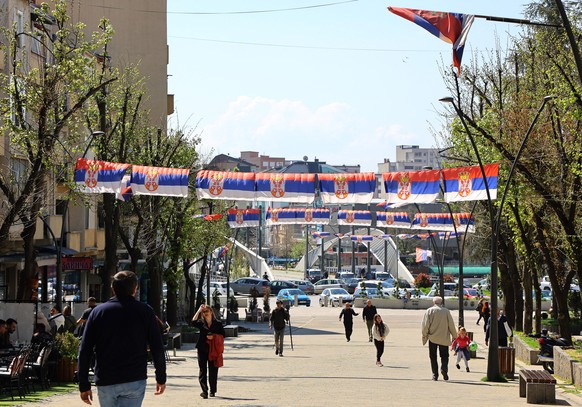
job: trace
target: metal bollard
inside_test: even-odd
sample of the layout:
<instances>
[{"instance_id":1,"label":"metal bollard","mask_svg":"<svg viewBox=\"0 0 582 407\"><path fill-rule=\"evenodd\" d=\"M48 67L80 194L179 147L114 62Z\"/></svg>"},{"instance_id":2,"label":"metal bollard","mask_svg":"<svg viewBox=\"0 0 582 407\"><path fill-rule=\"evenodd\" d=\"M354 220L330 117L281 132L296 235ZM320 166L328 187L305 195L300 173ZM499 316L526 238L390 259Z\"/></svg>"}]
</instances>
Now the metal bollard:
<instances>
[{"instance_id":1,"label":"metal bollard","mask_svg":"<svg viewBox=\"0 0 582 407\"><path fill-rule=\"evenodd\" d=\"M294 296L294 306L297 306L295 307L299 306L299 303L298 296L296 293Z\"/></svg>"}]
</instances>

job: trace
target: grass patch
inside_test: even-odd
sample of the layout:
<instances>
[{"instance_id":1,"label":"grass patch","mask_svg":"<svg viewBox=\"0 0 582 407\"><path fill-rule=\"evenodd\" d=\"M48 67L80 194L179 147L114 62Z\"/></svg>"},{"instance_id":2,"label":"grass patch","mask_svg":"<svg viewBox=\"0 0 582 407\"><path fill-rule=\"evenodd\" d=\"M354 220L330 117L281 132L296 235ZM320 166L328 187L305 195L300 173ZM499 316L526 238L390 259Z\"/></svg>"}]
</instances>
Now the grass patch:
<instances>
[{"instance_id":1,"label":"grass patch","mask_svg":"<svg viewBox=\"0 0 582 407\"><path fill-rule=\"evenodd\" d=\"M572 349L564 349L567 354L571 357L579 362L582 362L582 348L574 348Z\"/></svg>"},{"instance_id":2,"label":"grass patch","mask_svg":"<svg viewBox=\"0 0 582 407\"><path fill-rule=\"evenodd\" d=\"M519 338L525 342L530 348L537 349L539 346L539 342L538 344L537 338L534 338L530 337L522 332L516 331L515 330L514 335L519 336Z\"/></svg>"},{"instance_id":3,"label":"grass patch","mask_svg":"<svg viewBox=\"0 0 582 407\"><path fill-rule=\"evenodd\" d=\"M14 402L9 395L4 395L0 396L0 407L18 406L22 406L34 403L38 403L50 397L55 395L71 393L71 392L78 391L78 385L74 383L59 383L55 384L52 384L50 389L46 390L38 391L27 394L25 399L20 399L16 394Z\"/></svg>"}]
</instances>

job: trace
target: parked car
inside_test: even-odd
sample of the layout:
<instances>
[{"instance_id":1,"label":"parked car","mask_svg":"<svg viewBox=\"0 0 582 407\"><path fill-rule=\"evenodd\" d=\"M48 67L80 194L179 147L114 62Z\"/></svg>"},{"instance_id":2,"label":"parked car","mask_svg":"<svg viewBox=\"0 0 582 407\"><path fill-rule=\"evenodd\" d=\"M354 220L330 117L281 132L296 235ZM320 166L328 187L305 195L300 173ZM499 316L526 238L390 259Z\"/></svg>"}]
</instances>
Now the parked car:
<instances>
[{"instance_id":1,"label":"parked car","mask_svg":"<svg viewBox=\"0 0 582 407\"><path fill-rule=\"evenodd\" d=\"M217 290L220 296L226 296L227 291L226 290L226 282L222 282L212 281L210 283L210 295L212 296L216 290ZM232 288L232 282L229 291L229 297L235 295L234 291ZM207 287L205 283L202 289L203 294L205 295L207 291Z\"/></svg>"},{"instance_id":2,"label":"parked car","mask_svg":"<svg viewBox=\"0 0 582 407\"><path fill-rule=\"evenodd\" d=\"M364 289L360 287L359 287L354 291L353 296L354 299L361 298L369 298L371 299L380 297L380 294L377 288L366 288Z\"/></svg>"},{"instance_id":3,"label":"parked car","mask_svg":"<svg viewBox=\"0 0 582 407\"><path fill-rule=\"evenodd\" d=\"M464 298L469 299L475 299L480 297L479 293L476 289L470 288L464 288L463 290L463 294Z\"/></svg>"},{"instance_id":4,"label":"parked car","mask_svg":"<svg viewBox=\"0 0 582 407\"><path fill-rule=\"evenodd\" d=\"M325 306L326 302L332 306L336 305L340 305L344 303L353 301L353 296L346 291L345 289L341 288L327 288L320 294L319 301L320 306Z\"/></svg>"},{"instance_id":5,"label":"parked car","mask_svg":"<svg viewBox=\"0 0 582 407\"><path fill-rule=\"evenodd\" d=\"M320 294L327 288L342 288L342 281L338 279L324 279L317 281L314 285L314 293L316 294Z\"/></svg>"},{"instance_id":6,"label":"parked car","mask_svg":"<svg viewBox=\"0 0 582 407\"><path fill-rule=\"evenodd\" d=\"M472 285L472 288L477 289L489 290L490 288L490 284L488 280L488 279L485 278Z\"/></svg>"},{"instance_id":7,"label":"parked car","mask_svg":"<svg viewBox=\"0 0 582 407\"><path fill-rule=\"evenodd\" d=\"M450 291L454 292L457 291L458 285L458 283L452 282L446 282L445 281L444 286L445 291ZM438 282L436 282L432 285L431 290L440 290Z\"/></svg>"},{"instance_id":8,"label":"parked car","mask_svg":"<svg viewBox=\"0 0 582 407\"><path fill-rule=\"evenodd\" d=\"M251 288L254 287L257 289L259 295L263 296L265 287L269 287L269 281L265 279L252 277L244 277L236 280L230 284L231 287L234 292L240 294L250 294Z\"/></svg>"},{"instance_id":9,"label":"parked car","mask_svg":"<svg viewBox=\"0 0 582 407\"><path fill-rule=\"evenodd\" d=\"M382 272L381 272L378 271L373 273L375 281L376 280L386 281L391 280L395 280L391 275L390 273Z\"/></svg>"},{"instance_id":10,"label":"parked car","mask_svg":"<svg viewBox=\"0 0 582 407\"><path fill-rule=\"evenodd\" d=\"M341 272L338 274L336 274L336 278L346 281L349 279L355 278L355 277L354 273L350 272Z\"/></svg>"},{"instance_id":11,"label":"parked car","mask_svg":"<svg viewBox=\"0 0 582 407\"><path fill-rule=\"evenodd\" d=\"M347 293L353 294L355 290L359 287L360 282L365 280L362 278L349 278L351 279L344 280L344 288L349 292Z\"/></svg>"},{"instance_id":12,"label":"parked car","mask_svg":"<svg viewBox=\"0 0 582 407\"><path fill-rule=\"evenodd\" d=\"M314 283L322 279L323 279L323 274L321 270L317 269L308 269L307 272L307 277L310 282Z\"/></svg>"},{"instance_id":13,"label":"parked car","mask_svg":"<svg viewBox=\"0 0 582 407\"><path fill-rule=\"evenodd\" d=\"M292 288L290 289L284 289L280 290L277 296L277 299L283 302L284 305L288 305L292 306L295 305L295 296L297 295L299 305L305 305L309 307L311 303L311 299L301 290L297 288Z\"/></svg>"},{"instance_id":14,"label":"parked car","mask_svg":"<svg viewBox=\"0 0 582 407\"><path fill-rule=\"evenodd\" d=\"M313 295L314 293L314 286L310 281L306 280L287 280L290 282L294 284L302 291L306 294L309 295Z\"/></svg>"},{"instance_id":15,"label":"parked car","mask_svg":"<svg viewBox=\"0 0 582 407\"><path fill-rule=\"evenodd\" d=\"M279 293L280 290L285 289L298 288L298 286L289 281L283 280L274 280L269 283L271 294L275 295Z\"/></svg>"},{"instance_id":16,"label":"parked car","mask_svg":"<svg viewBox=\"0 0 582 407\"><path fill-rule=\"evenodd\" d=\"M394 285L392 280L365 280L367 281L363 281L364 286L367 288L375 288L377 289L379 285L381 286L382 290L385 295L391 295L392 290L394 289ZM358 287L359 287L363 286L361 281Z\"/></svg>"}]
</instances>

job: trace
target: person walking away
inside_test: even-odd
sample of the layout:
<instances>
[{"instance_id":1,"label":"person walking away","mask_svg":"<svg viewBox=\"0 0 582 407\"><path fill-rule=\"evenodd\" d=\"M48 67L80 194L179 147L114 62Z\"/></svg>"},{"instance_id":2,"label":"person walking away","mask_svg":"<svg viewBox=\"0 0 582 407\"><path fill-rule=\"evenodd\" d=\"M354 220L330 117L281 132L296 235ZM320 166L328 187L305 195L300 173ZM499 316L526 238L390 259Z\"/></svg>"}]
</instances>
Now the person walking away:
<instances>
[{"instance_id":1,"label":"person walking away","mask_svg":"<svg viewBox=\"0 0 582 407\"><path fill-rule=\"evenodd\" d=\"M196 345L198 358L199 372L199 382L202 390L201 397L207 399L209 395L214 398L217 391L218 370L223 364L222 354L224 349L224 342L225 332L222 324L216 319L212 307L208 305L202 304L194 316L191 324L200 330L199 339Z\"/></svg>"},{"instance_id":2,"label":"person walking away","mask_svg":"<svg viewBox=\"0 0 582 407\"><path fill-rule=\"evenodd\" d=\"M513 333L508 323L508 321L501 309L498 309L497 312L498 334L498 345L504 347L508 347L508 337L511 338L513 337ZM490 335L490 324L494 321L491 321L487 326L486 332L485 341L486 346L488 346Z\"/></svg>"},{"instance_id":3,"label":"person walking away","mask_svg":"<svg viewBox=\"0 0 582 407\"><path fill-rule=\"evenodd\" d=\"M482 318L483 320L483 310L484 300L481 298L478 303L476 307L476 311L477 311L479 316L477 321L475 325L479 325L479 322Z\"/></svg>"},{"instance_id":4,"label":"person walking away","mask_svg":"<svg viewBox=\"0 0 582 407\"><path fill-rule=\"evenodd\" d=\"M371 343L373 339L372 328L374 324L374 319L377 314L377 310L370 299L368 299L364 308L362 312L362 316L367 326L368 332L369 340Z\"/></svg>"},{"instance_id":5,"label":"person walking away","mask_svg":"<svg viewBox=\"0 0 582 407\"><path fill-rule=\"evenodd\" d=\"M423 345L429 342L429 354L431 365L433 380L438 380L438 372L437 349L441 360L441 366L440 371L445 381L448 380L448 370L449 352L448 348L453 338L457 336L457 333L450 311L442 306L442 298L438 295L433 298L433 306L427 309L422 320L422 341Z\"/></svg>"},{"instance_id":6,"label":"person walking away","mask_svg":"<svg viewBox=\"0 0 582 407\"><path fill-rule=\"evenodd\" d=\"M81 337L83 334L85 323L87 320L92 310L96 307L97 303L96 299L93 297L89 297L87 301L87 304L88 308L84 310L81 316L77 321L77 329L76 336Z\"/></svg>"},{"instance_id":7,"label":"person walking away","mask_svg":"<svg viewBox=\"0 0 582 407\"><path fill-rule=\"evenodd\" d=\"M351 337L353 330L353 317L358 315L351 307L351 303L346 303L344 309L340 313L339 320L342 321L343 316L343 320L347 342L350 342Z\"/></svg>"},{"instance_id":8,"label":"person walking away","mask_svg":"<svg viewBox=\"0 0 582 407\"><path fill-rule=\"evenodd\" d=\"M283 358L283 350L284 336L286 324L290 320L290 316L288 312L283 306L282 301L278 300L276 302L276 307L271 313L269 321L269 329L274 329L275 354Z\"/></svg>"},{"instance_id":9,"label":"person walking away","mask_svg":"<svg viewBox=\"0 0 582 407\"><path fill-rule=\"evenodd\" d=\"M382 318L379 314L375 314L373 322L373 332L374 344L377 350L376 357L376 365L382 368L381 358L383 354L384 350L385 339L390 331L388 325L383 322Z\"/></svg>"},{"instance_id":10,"label":"person walking away","mask_svg":"<svg viewBox=\"0 0 582 407\"><path fill-rule=\"evenodd\" d=\"M463 358L465 365L467 373L470 372L468 361L470 360L470 356L469 347L471 341L464 327L459 327L458 335L453 341L451 345L451 349L457 357L456 364L457 369L460 369L460 362Z\"/></svg>"},{"instance_id":11,"label":"person walking away","mask_svg":"<svg viewBox=\"0 0 582 407\"><path fill-rule=\"evenodd\" d=\"M77 321L72 315L70 306L65 306L63 309L63 315L65 320L64 323L64 331L68 332L73 333L76 327L77 323Z\"/></svg>"},{"instance_id":12,"label":"person walking away","mask_svg":"<svg viewBox=\"0 0 582 407\"><path fill-rule=\"evenodd\" d=\"M484 326L483 328L485 333L487 330L487 326L488 326L491 314L491 311L489 306L489 302L485 301L483 304L482 313L484 322Z\"/></svg>"},{"instance_id":13,"label":"person walking away","mask_svg":"<svg viewBox=\"0 0 582 407\"><path fill-rule=\"evenodd\" d=\"M135 273L128 271L120 271L113 276L112 289L114 296L106 302L92 310L87 320L79 351L78 364L79 387L81 399L87 404L92 404L93 397L89 377L89 371L94 354L95 359L94 380L98 390L99 402L101 406L128 407L141 407L145 393L148 370L148 346L151 353L155 370L155 395L163 394L166 387L166 370L165 353L155 314L150 306L135 299L138 286L138 279Z\"/></svg>"}]
</instances>

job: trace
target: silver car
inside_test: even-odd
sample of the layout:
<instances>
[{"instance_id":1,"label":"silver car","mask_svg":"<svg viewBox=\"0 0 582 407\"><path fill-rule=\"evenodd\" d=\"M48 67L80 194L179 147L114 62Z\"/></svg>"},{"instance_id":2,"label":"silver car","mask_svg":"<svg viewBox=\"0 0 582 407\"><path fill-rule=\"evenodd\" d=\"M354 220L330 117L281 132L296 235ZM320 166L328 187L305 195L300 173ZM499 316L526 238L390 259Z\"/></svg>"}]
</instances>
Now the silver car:
<instances>
[{"instance_id":1,"label":"silver car","mask_svg":"<svg viewBox=\"0 0 582 407\"><path fill-rule=\"evenodd\" d=\"M314 293L316 294L320 294L327 288L342 288L342 286L343 282L341 280L337 279L324 279L317 281L314 285Z\"/></svg>"},{"instance_id":2,"label":"silver car","mask_svg":"<svg viewBox=\"0 0 582 407\"><path fill-rule=\"evenodd\" d=\"M230 286L235 293L242 294L250 294L251 290L253 287L257 289L259 295L262 296L264 293L265 288L269 287L269 281L265 279L252 277L243 277L245 278L240 278L231 283L230 282Z\"/></svg>"},{"instance_id":3,"label":"silver car","mask_svg":"<svg viewBox=\"0 0 582 407\"><path fill-rule=\"evenodd\" d=\"M322 307L329 303L332 306L340 306L344 303L351 302L353 301L353 296L346 291L345 289L341 288L328 288L324 289L319 298L319 303Z\"/></svg>"}]
</instances>

